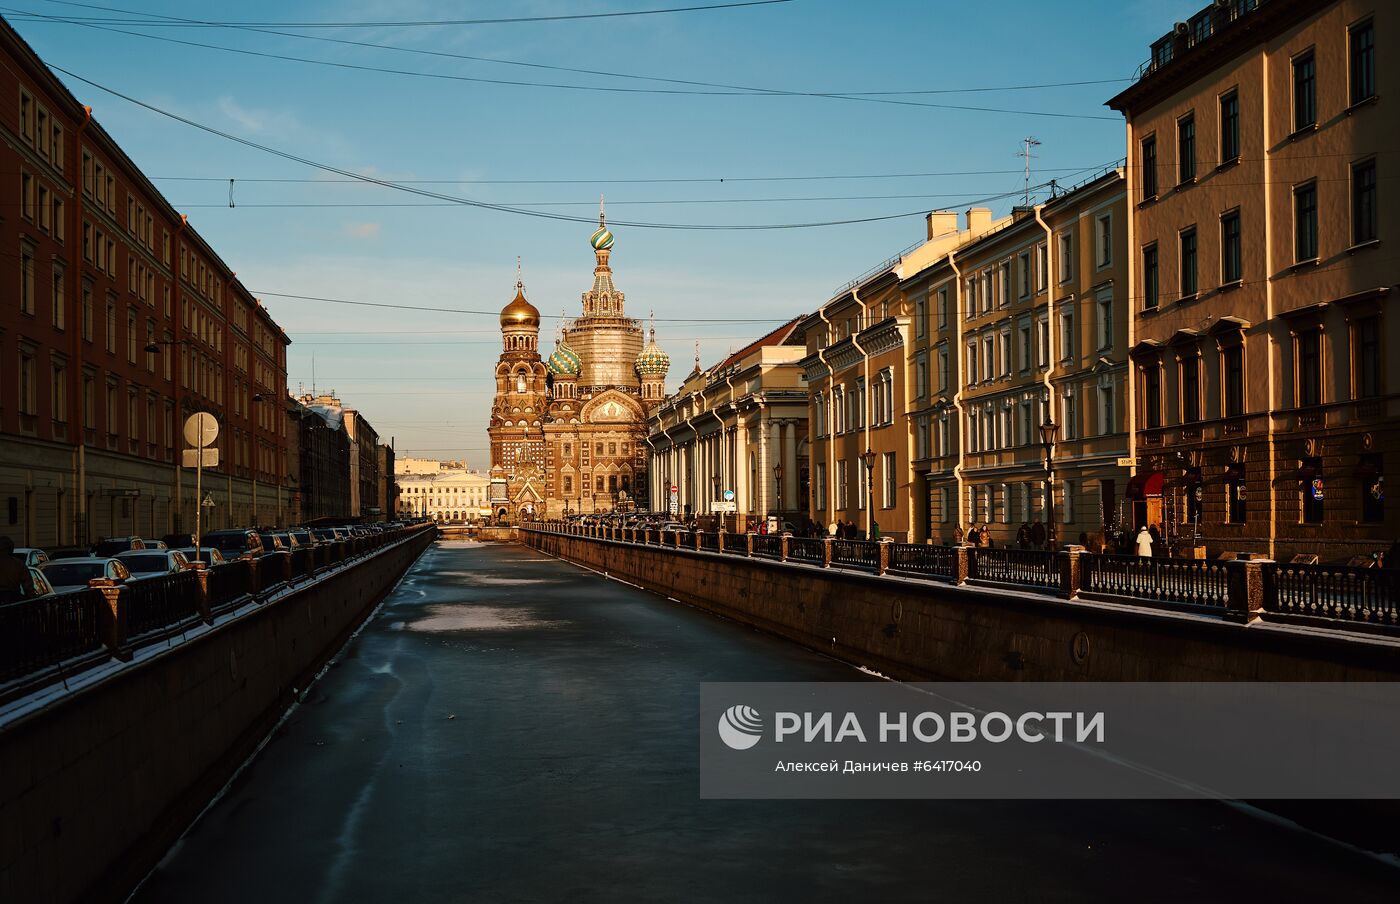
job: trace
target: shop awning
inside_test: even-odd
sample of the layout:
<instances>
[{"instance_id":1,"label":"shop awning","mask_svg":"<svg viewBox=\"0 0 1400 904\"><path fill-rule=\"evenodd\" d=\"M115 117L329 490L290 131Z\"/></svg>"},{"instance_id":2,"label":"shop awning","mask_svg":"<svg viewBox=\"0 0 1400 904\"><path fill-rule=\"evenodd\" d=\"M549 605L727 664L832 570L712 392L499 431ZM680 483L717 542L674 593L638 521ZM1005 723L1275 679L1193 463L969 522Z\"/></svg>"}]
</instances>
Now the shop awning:
<instances>
[{"instance_id":1,"label":"shop awning","mask_svg":"<svg viewBox=\"0 0 1400 904\"><path fill-rule=\"evenodd\" d=\"M1165 478L1164 472L1160 470L1134 475L1129 481L1126 491L1126 498L1134 500L1140 500L1152 497L1161 497Z\"/></svg>"}]
</instances>

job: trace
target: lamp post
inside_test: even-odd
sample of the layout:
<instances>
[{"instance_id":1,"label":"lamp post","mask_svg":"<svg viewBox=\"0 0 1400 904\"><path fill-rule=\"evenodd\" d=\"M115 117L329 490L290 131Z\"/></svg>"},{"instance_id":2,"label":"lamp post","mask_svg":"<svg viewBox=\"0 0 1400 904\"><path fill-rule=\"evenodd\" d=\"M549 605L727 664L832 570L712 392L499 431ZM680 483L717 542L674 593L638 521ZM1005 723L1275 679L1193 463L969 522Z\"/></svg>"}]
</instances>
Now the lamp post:
<instances>
[{"instance_id":1,"label":"lamp post","mask_svg":"<svg viewBox=\"0 0 1400 904\"><path fill-rule=\"evenodd\" d=\"M783 463L780 461L775 464L773 469L775 477L776 503L780 527L781 527L783 508L783 482L784 468Z\"/></svg>"},{"instance_id":2,"label":"lamp post","mask_svg":"<svg viewBox=\"0 0 1400 904\"><path fill-rule=\"evenodd\" d=\"M876 454L868 447L865 452L860 455L860 459L865 469L866 486L865 501L867 512L867 528L866 535L868 540L873 534L874 519L872 499L873 483L873 470Z\"/></svg>"},{"instance_id":3,"label":"lamp post","mask_svg":"<svg viewBox=\"0 0 1400 904\"><path fill-rule=\"evenodd\" d=\"M1059 427L1050 417L1047 403L1047 417L1039 427L1045 455L1046 483L1046 500L1047 522L1046 538L1048 547L1053 550L1056 546L1056 532L1054 516L1053 479L1053 451Z\"/></svg>"}]
</instances>

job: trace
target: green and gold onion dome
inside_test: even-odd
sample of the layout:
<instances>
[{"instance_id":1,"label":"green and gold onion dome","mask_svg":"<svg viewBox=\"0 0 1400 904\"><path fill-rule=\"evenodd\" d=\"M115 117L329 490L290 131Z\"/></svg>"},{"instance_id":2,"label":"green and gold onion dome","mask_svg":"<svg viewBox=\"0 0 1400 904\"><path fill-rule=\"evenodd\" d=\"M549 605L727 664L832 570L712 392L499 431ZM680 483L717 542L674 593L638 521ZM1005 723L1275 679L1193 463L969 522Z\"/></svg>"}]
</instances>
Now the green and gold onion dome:
<instances>
[{"instance_id":1,"label":"green and gold onion dome","mask_svg":"<svg viewBox=\"0 0 1400 904\"><path fill-rule=\"evenodd\" d=\"M590 236L590 244L595 251L603 251L610 250L614 243L615 237L604 225L600 225L598 229Z\"/></svg>"},{"instance_id":2,"label":"green and gold onion dome","mask_svg":"<svg viewBox=\"0 0 1400 904\"><path fill-rule=\"evenodd\" d=\"M516 297L501 311L500 318L501 327L524 326L539 327L541 320L539 311L524 297L523 288L518 282Z\"/></svg>"},{"instance_id":3,"label":"green and gold onion dome","mask_svg":"<svg viewBox=\"0 0 1400 904\"><path fill-rule=\"evenodd\" d=\"M577 376L581 373L582 361L578 354L565 343L561 341L556 346L545 364L552 374L559 375Z\"/></svg>"},{"instance_id":4,"label":"green and gold onion dome","mask_svg":"<svg viewBox=\"0 0 1400 904\"><path fill-rule=\"evenodd\" d=\"M640 376L664 377L668 372L670 364L669 356L657 345L654 336L654 330L652 330L649 343L636 359L635 364L635 369Z\"/></svg>"}]
</instances>

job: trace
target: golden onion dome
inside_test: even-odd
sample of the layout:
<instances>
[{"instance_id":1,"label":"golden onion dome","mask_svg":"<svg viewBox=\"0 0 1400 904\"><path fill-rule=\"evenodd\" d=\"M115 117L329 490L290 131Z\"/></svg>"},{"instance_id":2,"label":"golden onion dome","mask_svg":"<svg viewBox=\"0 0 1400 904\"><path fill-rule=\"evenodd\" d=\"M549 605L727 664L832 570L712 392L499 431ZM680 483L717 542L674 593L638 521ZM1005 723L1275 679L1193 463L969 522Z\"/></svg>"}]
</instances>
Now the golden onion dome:
<instances>
[{"instance_id":1,"label":"golden onion dome","mask_svg":"<svg viewBox=\"0 0 1400 904\"><path fill-rule=\"evenodd\" d=\"M501 311L500 318L501 327L526 326L538 328L541 320L539 311L524 297L523 286L518 284L515 298Z\"/></svg>"}]
</instances>

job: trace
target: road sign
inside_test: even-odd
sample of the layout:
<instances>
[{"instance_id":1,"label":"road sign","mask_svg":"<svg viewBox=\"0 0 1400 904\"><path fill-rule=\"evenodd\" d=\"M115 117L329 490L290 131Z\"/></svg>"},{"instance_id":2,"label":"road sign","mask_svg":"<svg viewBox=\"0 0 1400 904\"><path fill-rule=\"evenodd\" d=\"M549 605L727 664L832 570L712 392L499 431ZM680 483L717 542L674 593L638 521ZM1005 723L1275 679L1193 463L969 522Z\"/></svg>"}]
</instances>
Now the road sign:
<instances>
[{"instance_id":1,"label":"road sign","mask_svg":"<svg viewBox=\"0 0 1400 904\"><path fill-rule=\"evenodd\" d=\"M1117 460L1117 466L1122 467L1134 467L1136 464L1136 459L1133 457L1119 457Z\"/></svg>"},{"instance_id":2,"label":"road sign","mask_svg":"<svg viewBox=\"0 0 1400 904\"><path fill-rule=\"evenodd\" d=\"M185 439L190 446L199 447L206 447L211 445L217 437L219 432L218 422L213 415L207 412L197 412L186 419L183 430Z\"/></svg>"},{"instance_id":3,"label":"road sign","mask_svg":"<svg viewBox=\"0 0 1400 904\"><path fill-rule=\"evenodd\" d=\"M712 511L716 513L733 513L737 512L737 503L733 501L716 501L712 503Z\"/></svg>"},{"instance_id":4,"label":"road sign","mask_svg":"<svg viewBox=\"0 0 1400 904\"><path fill-rule=\"evenodd\" d=\"M674 498L670 501L669 508L669 512L672 514L678 514L679 510L679 505L677 500Z\"/></svg>"},{"instance_id":5,"label":"road sign","mask_svg":"<svg viewBox=\"0 0 1400 904\"><path fill-rule=\"evenodd\" d=\"M208 468L218 467L219 462L219 450L215 448L206 448L202 449L185 449L182 453L182 467L191 468L199 467ZM202 452L202 462L200 460Z\"/></svg>"},{"instance_id":6,"label":"road sign","mask_svg":"<svg viewBox=\"0 0 1400 904\"><path fill-rule=\"evenodd\" d=\"M724 501L730 502L734 501L735 497L735 492L732 490L726 490L723 495Z\"/></svg>"}]
</instances>

